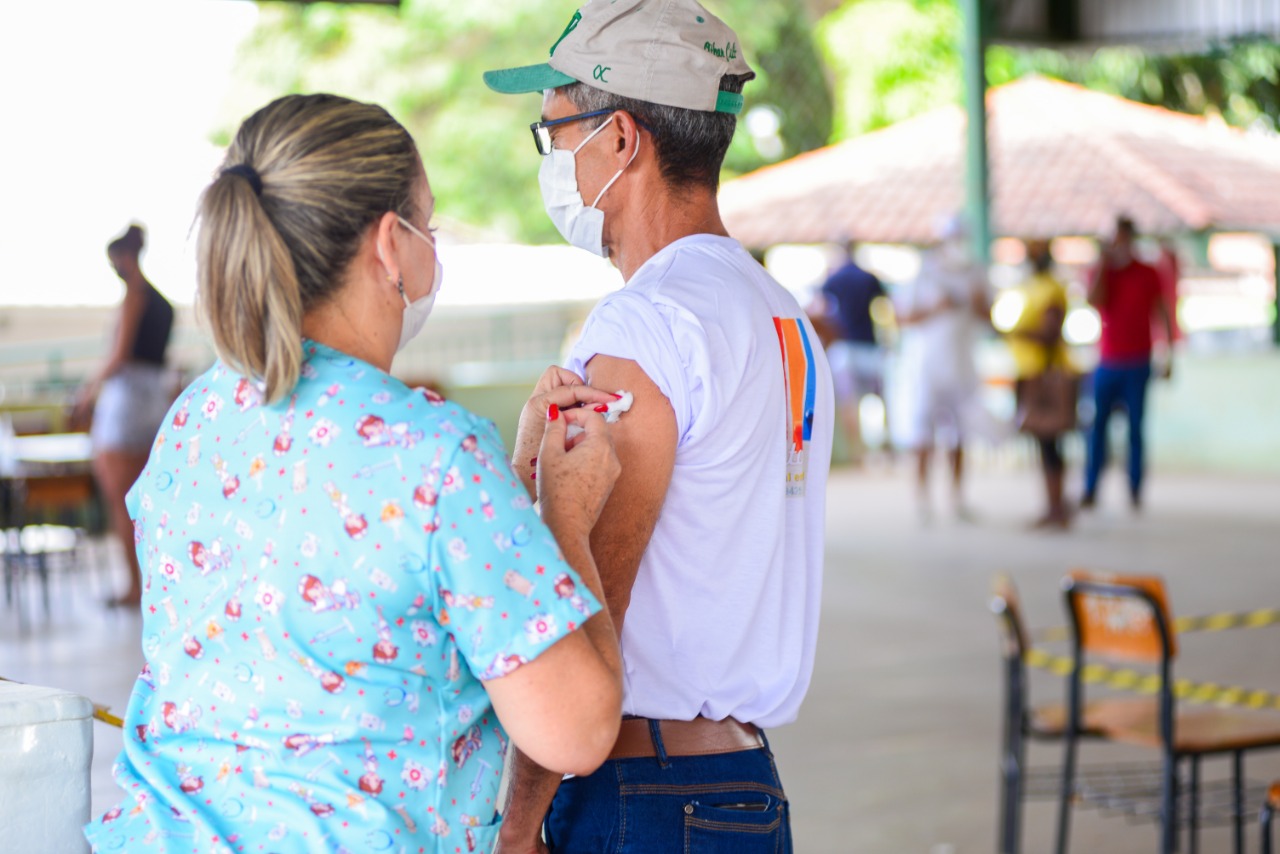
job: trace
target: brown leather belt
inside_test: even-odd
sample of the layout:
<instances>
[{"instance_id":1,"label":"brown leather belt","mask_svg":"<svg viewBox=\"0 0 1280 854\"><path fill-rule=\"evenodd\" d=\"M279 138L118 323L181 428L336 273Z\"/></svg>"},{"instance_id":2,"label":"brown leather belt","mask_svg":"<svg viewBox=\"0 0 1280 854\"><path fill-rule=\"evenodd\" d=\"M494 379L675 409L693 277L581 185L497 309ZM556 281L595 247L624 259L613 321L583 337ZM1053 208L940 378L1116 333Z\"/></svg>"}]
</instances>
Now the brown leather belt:
<instances>
[{"instance_id":1,"label":"brown leather belt","mask_svg":"<svg viewBox=\"0 0 1280 854\"><path fill-rule=\"evenodd\" d=\"M663 720L658 722L664 749L668 756L695 756L725 753L762 748L764 744L760 731L755 725L742 723L732 718L716 721L698 717L691 721ZM622 721L618 737L608 759L613 760L657 756L650 728L650 720L645 718L627 718Z\"/></svg>"}]
</instances>

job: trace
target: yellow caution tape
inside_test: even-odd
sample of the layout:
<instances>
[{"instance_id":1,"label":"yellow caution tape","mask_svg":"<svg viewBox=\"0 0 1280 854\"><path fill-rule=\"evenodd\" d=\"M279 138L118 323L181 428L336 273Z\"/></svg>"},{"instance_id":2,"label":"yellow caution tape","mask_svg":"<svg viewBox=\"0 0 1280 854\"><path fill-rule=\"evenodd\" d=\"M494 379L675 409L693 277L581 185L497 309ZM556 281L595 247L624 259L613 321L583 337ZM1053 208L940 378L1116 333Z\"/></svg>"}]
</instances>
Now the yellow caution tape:
<instances>
[{"instance_id":1,"label":"yellow caution tape","mask_svg":"<svg viewBox=\"0 0 1280 854\"><path fill-rule=\"evenodd\" d=\"M1280 624L1280 609L1268 608L1248 612L1222 613L1200 616L1188 616L1174 619L1174 629L1175 633L1200 632L1213 632L1241 628L1260 628ZM1036 632L1035 636L1037 640L1045 642L1062 642L1070 639L1069 629L1060 626Z\"/></svg>"},{"instance_id":2,"label":"yellow caution tape","mask_svg":"<svg viewBox=\"0 0 1280 854\"><path fill-rule=\"evenodd\" d=\"M1184 679L1175 679L1172 688L1173 695L1178 699L1193 703L1259 709L1280 709L1280 695L1263 690L1252 690L1237 686L1223 686L1209 682L1199 683ZM1153 696L1160 691L1161 676L1125 668L1114 668L1098 663L1089 663L1081 669L1081 679L1088 684L1102 684L1112 688ZM1068 676L1075 664L1070 657L1051 654L1041 649L1033 648L1026 652L1024 660L1028 666L1045 670L1060 676Z\"/></svg>"},{"instance_id":3,"label":"yellow caution tape","mask_svg":"<svg viewBox=\"0 0 1280 854\"><path fill-rule=\"evenodd\" d=\"M121 718L111 713L108 707L97 703L93 703L93 710L92 717L97 720L118 728L123 728L124 723ZM15 680L0 675L0 681L9 682L16 684L26 684Z\"/></svg>"}]
</instances>

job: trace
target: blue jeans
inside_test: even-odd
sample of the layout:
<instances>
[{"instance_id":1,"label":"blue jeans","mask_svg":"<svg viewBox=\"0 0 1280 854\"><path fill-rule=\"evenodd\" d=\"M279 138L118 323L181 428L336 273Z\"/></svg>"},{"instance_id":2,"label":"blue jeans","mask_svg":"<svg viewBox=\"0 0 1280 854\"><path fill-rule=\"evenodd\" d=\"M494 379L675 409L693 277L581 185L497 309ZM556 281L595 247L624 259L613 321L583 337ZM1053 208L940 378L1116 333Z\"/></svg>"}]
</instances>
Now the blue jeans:
<instances>
[{"instance_id":1,"label":"blue jeans","mask_svg":"<svg viewBox=\"0 0 1280 854\"><path fill-rule=\"evenodd\" d=\"M1144 466L1143 422L1147 387L1151 376L1151 365L1147 359L1138 362L1102 363L1096 370L1094 377L1095 412L1092 427L1089 435L1084 495L1091 497L1095 495L1100 474L1107 464L1108 448L1108 426L1112 409L1122 403L1128 415L1128 476L1131 496L1136 500L1140 498Z\"/></svg>"},{"instance_id":2,"label":"blue jeans","mask_svg":"<svg viewBox=\"0 0 1280 854\"><path fill-rule=\"evenodd\" d=\"M610 760L590 776L563 781L545 821L547 845L554 854L666 854L671 851L695 854L792 854L788 806L766 738L764 748L703 756L666 756L659 735L655 744L659 757Z\"/></svg>"}]
</instances>

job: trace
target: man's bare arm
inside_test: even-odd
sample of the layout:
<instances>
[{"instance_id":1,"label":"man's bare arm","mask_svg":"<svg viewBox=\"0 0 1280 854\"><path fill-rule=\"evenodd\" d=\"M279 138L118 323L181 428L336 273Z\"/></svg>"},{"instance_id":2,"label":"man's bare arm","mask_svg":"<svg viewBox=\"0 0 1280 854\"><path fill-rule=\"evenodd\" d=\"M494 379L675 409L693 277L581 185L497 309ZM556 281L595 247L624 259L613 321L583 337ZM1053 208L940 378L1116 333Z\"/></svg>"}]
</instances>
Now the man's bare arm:
<instances>
[{"instance_id":1,"label":"man's bare arm","mask_svg":"<svg viewBox=\"0 0 1280 854\"><path fill-rule=\"evenodd\" d=\"M591 549L596 561L611 617L620 636L632 589L641 561L657 522L673 472L678 435L675 414L669 400L634 361L596 355L587 365L587 383L597 388L627 390L635 397L632 409L611 427L614 448L622 467L622 472L591 534Z\"/></svg>"},{"instance_id":2,"label":"man's bare arm","mask_svg":"<svg viewBox=\"0 0 1280 854\"><path fill-rule=\"evenodd\" d=\"M640 562L657 522L673 472L678 435L675 414L668 399L635 361L597 355L587 364L587 384L601 389L626 390L634 395L633 407L609 428L622 471L590 536L591 548L605 594L605 602L619 637ZM500 839L495 854L528 854L545 850L538 839L541 826L562 776L545 770L517 751L513 757Z\"/></svg>"},{"instance_id":3,"label":"man's bare arm","mask_svg":"<svg viewBox=\"0 0 1280 854\"><path fill-rule=\"evenodd\" d=\"M1155 312L1161 324L1165 337L1165 345L1164 358L1160 367L1160 376L1164 379L1171 379L1172 375L1173 345L1174 345L1173 308L1162 294L1155 302Z\"/></svg>"},{"instance_id":4,"label":"man's bare arm","mask_svg":"<svg viewBox=\"0 0 1280 854\"><path fill-rule=\"evenodd\" d=\"M1108 258L1105 254L1089 278L1086 296L1087 302L1092 306L1099 309L1105 305L1109 297L1109 275L1110 271Z\"/></svg>"}]
</instances>

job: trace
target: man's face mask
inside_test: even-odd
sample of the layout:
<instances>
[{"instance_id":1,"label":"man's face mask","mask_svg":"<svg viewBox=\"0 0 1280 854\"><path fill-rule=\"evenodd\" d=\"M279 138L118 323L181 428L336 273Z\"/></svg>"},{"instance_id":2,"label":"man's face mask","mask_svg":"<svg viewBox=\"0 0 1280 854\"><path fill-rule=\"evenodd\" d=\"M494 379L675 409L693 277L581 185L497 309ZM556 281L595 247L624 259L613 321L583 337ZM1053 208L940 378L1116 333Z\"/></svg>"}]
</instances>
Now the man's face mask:
<instances>
[{"instance_id":1,"label":"man's face mask","mask_svg":"<svg viewBox=\"0 0 1280 854\"><path fill-rule=\"evenodd\" d=\"M546 212L561 235L570 244L602 257L607 256L603 244L604 213L596 206L605 193L633 162L640 146L638 133L635 149L628 163L609 180L589 207L584 206L576 178L576 154L614 120L612 116L589 134L573 151L554 148L543 160L539 172L539 183Z\"/></svg>"}]
</instances>

